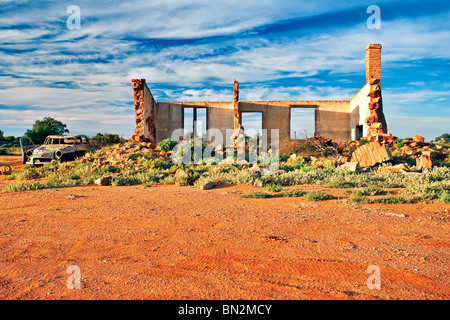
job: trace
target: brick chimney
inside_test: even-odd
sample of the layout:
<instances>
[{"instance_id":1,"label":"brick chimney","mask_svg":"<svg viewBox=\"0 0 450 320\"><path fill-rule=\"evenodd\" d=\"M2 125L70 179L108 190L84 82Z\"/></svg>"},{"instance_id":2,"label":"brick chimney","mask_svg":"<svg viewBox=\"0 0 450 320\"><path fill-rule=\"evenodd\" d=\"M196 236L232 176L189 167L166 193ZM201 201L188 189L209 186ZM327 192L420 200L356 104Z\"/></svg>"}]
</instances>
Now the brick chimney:
<instances>
[{"instance_id":1,"label":"brick chimney","mask_svg":"<svg viewBox=\"0 0 450 320\"><path fill-rule=\"evenodd\" d=\"M379 44L369 44L366 49L366 83L368 83L372 80L378 79L381 80L381 47L383 47Z\"/></svg>"}]
</instances>

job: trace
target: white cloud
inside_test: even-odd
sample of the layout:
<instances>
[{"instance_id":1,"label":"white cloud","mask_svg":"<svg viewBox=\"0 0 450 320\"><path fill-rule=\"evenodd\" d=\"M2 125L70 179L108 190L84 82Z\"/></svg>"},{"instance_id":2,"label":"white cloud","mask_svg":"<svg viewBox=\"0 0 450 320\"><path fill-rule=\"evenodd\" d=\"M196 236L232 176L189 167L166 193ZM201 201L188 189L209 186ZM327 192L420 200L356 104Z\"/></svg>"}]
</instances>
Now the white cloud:
<instances>
[{"instance_id":1,"label":"white cloud","mask_svg":"<svg viewBox=\"0 0 450 320\"><path fill-rule=\"evenodd\" d=\"M245 33L256 27L281 20L308 16L357 6L353 1L300 2L293 0L279 2L262 0L217 2L195 0L187 2L171 0L144 1L136 0L128 3L79 1L82 17L82 29L72 31L65 28L66 5L55 1L49 6L36 6L28 11L26 4L16 11L0 16L1 26L24 24L32 28L0 30L0 63L0 104L18 108L26 106L32 109L19 111L14 118L18 126L25 120L29 127L37 119L52 113L81 128L89 118L106 127L109 120L118 125L116 119L132 119L132 102L131 78L146 78L149 86L157 99L214 101L232 100L232 84L234 79L241 81L241 100L338 99L350 99L365 82L365 47L370 43L382 43L383 68L388 72L416 60L431 58L450 59L448 16L383 21L381 30L367 30L364 21L354 27L329 29L306 36L301 33L295 38L253 36L249 38ZM411 79L410 87L398 88L396 93L385 87L383 95L386 107L402 112L410 102L448 99L448 92L443 88L422 86L423 79ZM185 39L231 35L235 35L175 46L145 45L130 38L167 39ZM275 87L263 83L297 76L312 84L303 86L293 83ZM11 114L8 110L0 109L0 125L6 125ZM362 82L349 89L349 75L360 75ZM12 1L1 1L0 5L12 5ZM230 85L230 90L214 88ZM441 75L430 68L429 74ZM259 84L249 88L244 85ZM133 127L132 121L126 125Z\"/></svg>"}]
</instances>

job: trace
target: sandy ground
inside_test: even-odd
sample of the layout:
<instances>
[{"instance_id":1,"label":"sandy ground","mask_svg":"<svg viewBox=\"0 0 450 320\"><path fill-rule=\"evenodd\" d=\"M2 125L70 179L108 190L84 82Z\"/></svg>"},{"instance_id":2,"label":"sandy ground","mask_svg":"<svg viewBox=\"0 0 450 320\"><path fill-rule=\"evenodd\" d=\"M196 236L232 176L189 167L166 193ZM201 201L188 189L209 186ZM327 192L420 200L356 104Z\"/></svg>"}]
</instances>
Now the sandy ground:
<instances>
[{"instance_id":1,"label":"sandy ground","mask_svg":"<svg viewBox=\"0 0 450 320\"><path fill-rule=\"evenodd\" d=\"M311 202L298 198L242 199L239 194L260 188L248 186L218 186L210 190L203 190L193 187L159 186L148 188L137 186L113 187L87 186L0 194L0 299L450 299L448 260L450 256L449 219L450 204L441 204L357 205L348 203L340 190L299 185L302 190L322 190L341 197L337 200ZM68 268L71 264L80 267L81 289L67 289ZM380 268L380 289L369 289L367 268L372 265ZM0 156L0 164L9 164L16 170L21 167L20 158ZM10 182L0 175L0 187Z\"/></svg>"}]
</instances>

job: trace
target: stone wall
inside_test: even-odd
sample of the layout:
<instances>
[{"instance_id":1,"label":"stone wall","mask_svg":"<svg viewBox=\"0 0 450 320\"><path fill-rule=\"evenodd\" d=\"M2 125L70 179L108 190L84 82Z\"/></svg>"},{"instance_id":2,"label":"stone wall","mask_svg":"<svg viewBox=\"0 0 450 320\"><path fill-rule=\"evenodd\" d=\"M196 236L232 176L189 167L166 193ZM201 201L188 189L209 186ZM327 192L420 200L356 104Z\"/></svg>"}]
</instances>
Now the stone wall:
<instances>
[{"instance_id":1,"label":"stone wall","mask_svg":"<svg viewBox=\"0 0 450 320\"><path fill-rule=\"evenodd\" d=\"M131 140L149 142L155 145L156 141L156 132L155 115L156 103L151 92L147 87L145 79L132 79L132 84L134 101L135 117L135 130Z\"/></svg>"},{"instance_id":2,"label":"stone wall","mask_svg":"<svg viewBox=\"0 0 450 320\"><path fill-rule=\"evenodd\" d=\"M371 44L366 49L366 85L349 101L343 100L310 101L306 100L284 101L239 101L239 82L234 81L233 100L229 102L160 102L156 103L144 79L133 79L132 83L134 94L135 120L135 131L132 139L136 141L148 141L155 143L167 138L171 138L174 130L183 129L184 115L184 108L203 107L207 109L207 129L219 129L225 138L227 129L238 129L242 124L242 112L261 112L263 121L262 127L267 130L269 140L271 129L278 129L280 138L290 137L291 125L291 107L315 108L315 135L341 142L355 137L355 131L362 126L362 136L370 135L370 130L387 131L382 105L380 80L381 76L381 44Z\"/></svg>"}]
</instances>

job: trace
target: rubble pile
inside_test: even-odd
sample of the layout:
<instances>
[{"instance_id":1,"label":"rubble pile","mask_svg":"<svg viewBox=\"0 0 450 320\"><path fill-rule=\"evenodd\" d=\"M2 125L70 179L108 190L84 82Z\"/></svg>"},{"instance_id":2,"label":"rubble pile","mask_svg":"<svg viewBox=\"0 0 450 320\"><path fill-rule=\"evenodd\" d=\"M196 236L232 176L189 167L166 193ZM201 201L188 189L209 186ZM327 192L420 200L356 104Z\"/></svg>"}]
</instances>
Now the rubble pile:
<instances>
[{"instance_id":1,"label":"rubble pile","mask_svg":"<svg viewBox=\"0 0 450 320\"><path fill-rule=\"evenodd\" d=\"M143 170L146 167L142 165L142 161L151 161L157 159L164 161L170 161L170 152L158 151L154 148L150 142L135 143L131 142L127 142L111 146L111 147L98 150L95 154L86 154L81 160L82 163L91 162L95 165L93 172L98 168L105 165L110 165L122 169L128 166L135 166L138 162L135 160L141 159L140 163Z\"/></svg>"},{"instance_id":2,"label":"rubble pile","mask_svg":"<svg viewBox=\"0 0 450 320\"><path fill-rule=\"evenodd\" d=\"M344 144L338 145L338 151L341 155L338 159L338 164L342 165L347 162L358 162L358 168L371 167L383 163L388 162L396 164L388 169L383 168L379 170L402 171L409 171L410 167L415 166L417 171L420 171L442 163L449 161L449 147L438 141L432 142L426 142L423 136L416 135L412 138L400 139L388 133L377 133L373 132L368 138L363 138L359 141L350 141Z\"/></svg>"}]
</instances>

